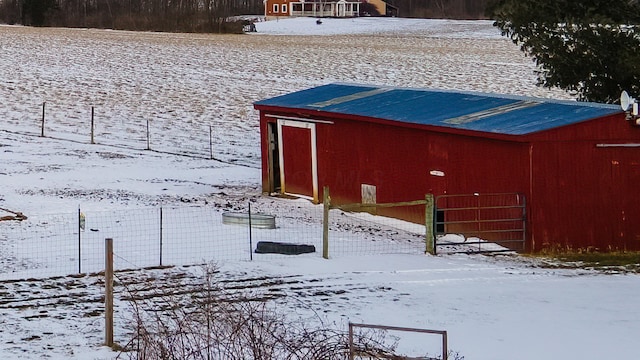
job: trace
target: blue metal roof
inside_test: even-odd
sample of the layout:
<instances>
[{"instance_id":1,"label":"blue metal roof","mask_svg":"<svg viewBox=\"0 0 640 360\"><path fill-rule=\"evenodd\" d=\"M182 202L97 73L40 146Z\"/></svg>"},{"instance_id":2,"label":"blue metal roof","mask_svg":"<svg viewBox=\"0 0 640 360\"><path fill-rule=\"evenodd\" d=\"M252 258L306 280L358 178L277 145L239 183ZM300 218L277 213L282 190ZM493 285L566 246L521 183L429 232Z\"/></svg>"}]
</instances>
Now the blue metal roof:
<instances>
[{"instance_id":1,"label":"blue metal roof","mask_svg":"<svg viewBox=\"0 0 640 360\"><path fill-rule=\"evenodd\" d=\"M410 123L512 135L522 135L546 130L622 112L619 106L603 104L569 101L563 101L502 95L423 89L413 89L351 84L329 84L255 102L255 106L269 106L320 111L353 115Z\"/></svg>"}]
</instances>

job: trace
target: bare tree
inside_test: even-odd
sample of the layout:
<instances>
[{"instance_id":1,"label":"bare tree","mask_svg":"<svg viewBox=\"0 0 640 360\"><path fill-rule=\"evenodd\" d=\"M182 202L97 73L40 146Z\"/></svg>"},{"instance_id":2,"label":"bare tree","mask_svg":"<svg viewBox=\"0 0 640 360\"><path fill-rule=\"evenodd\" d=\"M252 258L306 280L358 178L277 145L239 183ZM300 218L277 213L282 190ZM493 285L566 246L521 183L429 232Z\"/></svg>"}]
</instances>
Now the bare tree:
<instances>
[{"instance_id":1,"label":"bare tree","mask_svg":"<svg viewBox=\"0 0 640 360\"><path fill-rule=\"evenodd\" d=\"M263 4L261 0L0 0L0 22L19 23L26 25L49 26L82 27L184 32L239 32L242 28L241 24L233 24L232 16L247 14L263 14Z\"/></svg>"}]
</instances>

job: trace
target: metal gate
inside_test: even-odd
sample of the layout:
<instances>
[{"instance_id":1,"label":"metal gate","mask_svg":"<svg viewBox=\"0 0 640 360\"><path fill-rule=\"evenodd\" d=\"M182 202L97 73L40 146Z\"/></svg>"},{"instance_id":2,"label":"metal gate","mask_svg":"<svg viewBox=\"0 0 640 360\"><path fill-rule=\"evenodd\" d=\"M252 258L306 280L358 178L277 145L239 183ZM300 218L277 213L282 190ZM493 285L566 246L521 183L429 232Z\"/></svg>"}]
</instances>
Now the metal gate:
<instances>
[{"instance_id":1,"label":"metal gate","mask_svg":"<svg viewBox=\"0 0 640 360\"><path fill-rule=\"evenodd\" d=\"M484 194L477 193L473 194L436 196L434 205L436 241L435 246L436 252L445 253L470 253L520 251L525 251L526 229L526 204L524 195L519 193L496 193Z\"/></svg>"}]
</instances>

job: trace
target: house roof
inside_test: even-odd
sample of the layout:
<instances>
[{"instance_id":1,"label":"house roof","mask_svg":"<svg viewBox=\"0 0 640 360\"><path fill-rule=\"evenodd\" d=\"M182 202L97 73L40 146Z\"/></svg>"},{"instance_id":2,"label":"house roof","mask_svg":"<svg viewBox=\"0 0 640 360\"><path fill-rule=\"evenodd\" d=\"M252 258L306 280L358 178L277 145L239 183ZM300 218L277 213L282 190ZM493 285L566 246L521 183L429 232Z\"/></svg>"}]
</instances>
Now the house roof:
<instances>
[{"instance_id":1,"label":"house roof","mask_svg":"<svg viewBox=\"0 0 640 360\"><path fill-rule=\"evenodd\" d=\"M320 86L259 101L254 104L257 109L264 107L275 107L336 113L409 123L511 135L523 135L573 124L622 112L619 106L593 103L544 99L482 93L461 92L441 90L405 88L336 83Z\"/></svg>"}]
</instances>

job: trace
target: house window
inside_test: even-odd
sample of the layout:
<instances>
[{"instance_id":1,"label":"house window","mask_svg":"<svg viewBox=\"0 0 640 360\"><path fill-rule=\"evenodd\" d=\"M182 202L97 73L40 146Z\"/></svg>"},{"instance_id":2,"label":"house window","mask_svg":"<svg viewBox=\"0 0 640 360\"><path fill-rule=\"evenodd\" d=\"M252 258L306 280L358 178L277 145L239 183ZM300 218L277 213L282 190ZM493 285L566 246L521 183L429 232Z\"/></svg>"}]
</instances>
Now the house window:
<instances>
[{"instance_id":1,"label":"house window","mask_svg":"<svg viewBox=\"0 0 640 360\"><path fill-rule=\"evenodd\" d=\"M287 4L282 4L282 13L287 13Z\"/></svg>"},{"instance_id":2,"label":"house window","mask_svg":"<svg viewBox=\"0 0 640 360\"><path fill-rule=\"evenodd\" d=\"M279 4L273 4L273 11L274 13L278 13L279 11Z\"/></svg>"}]
</instances>

